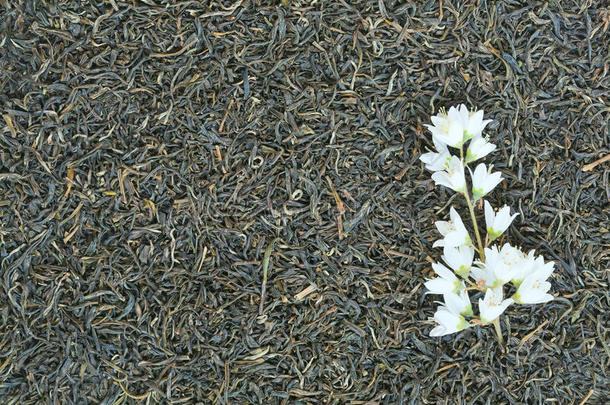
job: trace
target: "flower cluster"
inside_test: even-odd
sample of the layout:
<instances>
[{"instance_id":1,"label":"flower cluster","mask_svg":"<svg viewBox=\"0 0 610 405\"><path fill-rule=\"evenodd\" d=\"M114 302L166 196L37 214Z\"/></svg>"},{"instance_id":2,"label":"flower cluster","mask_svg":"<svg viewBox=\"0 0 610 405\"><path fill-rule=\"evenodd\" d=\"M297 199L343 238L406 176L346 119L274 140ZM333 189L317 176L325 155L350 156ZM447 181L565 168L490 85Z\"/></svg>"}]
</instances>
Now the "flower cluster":
<instances>
[{"instance_id":1,"label":"flower cluster","mask_svg":"<svg viewBox=\"0 0 610 405\"><path fill-rule=\"evenodd\" d=\"M424 283L430 293L442 295L444 301L433 316L438 325L430 332L430 336L443 336L477 325L495 324L500 342L502 338L498 317L512 304L534 304L548 302L554 298L548 292L551 286L547 280L554 268L554 262L545 262L541 256L536 257L534 251L524 253L518 248L506 243L500 247L490 245L503 234L518 214L511 215L509 206L505 206L496 212L487 200L479 201L493 190L502 180L501 172L493 172L483 163L478 163L472 172L468 165L495 151L496 146L481 134L490 120L483 120L483 111L470 112L463 104L459 108L451 107L448 112L441 111L439 115L431 117L432 125L428 125L436 151L425 153L419 158L431 172L435 183L449 188L464 196L468 206L476 239L474 243L457 210L450 207L450 221L439 221L435 224L442 237L433 246L443 248L443 263L433 263L432 267L437 277ZM477 202L483 203L486 228L485 240L481 238L474 208ZM479 291L478 316L474 313L468 291ZM513 285L511 298L504 297L505 287L509 283ZM467 183L466 172L470 173L470 182ZM479 254L479 260L475 260L475 252Z\"/></svg>"}]
</instances>

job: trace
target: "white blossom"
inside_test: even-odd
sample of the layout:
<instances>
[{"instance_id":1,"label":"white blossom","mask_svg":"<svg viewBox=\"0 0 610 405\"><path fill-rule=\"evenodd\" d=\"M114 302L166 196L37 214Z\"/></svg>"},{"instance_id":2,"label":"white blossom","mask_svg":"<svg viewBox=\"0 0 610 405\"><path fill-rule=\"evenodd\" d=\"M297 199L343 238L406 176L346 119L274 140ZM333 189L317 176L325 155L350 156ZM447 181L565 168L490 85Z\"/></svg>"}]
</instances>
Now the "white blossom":
<instances>
[{"instance_id":1,"label":"white blossom","mask_svg":"<svg viewBox=\"0 0 610 405\"><path fill-rule=\"evenodd\" d=\"M439 324L431 330L430 335L434 337L442 336L458 332L471 326L462 315L456 314L450 311L445 306L440 306L434 315L434 321Z\"/></svg>"},{"instance_id":2,"label":"white blossom","mask_svg":"<svg viewBox=\"0 0 610 405\"><path fill-rule=\"evenodd\" d=\"M464 130L464 139L473 139L481 136L483 130L491 120L483 120L484 112L483 110L473 111L469 111L465 105L461 104L459 107L459 114L462 121L462 125Z\"/></svg>"},{"instance_id":3,"label":"white blossom","mask_svg":"<svg viewBox=\"0 0 610 405\"><path fill-rule=\"evenodd\" d=\"M484 207L488 241L491 242L499 237L510 225L518 213L516 213L511 216L509 207L505 206L501 209L496 214L488 201L484 200Z\"/></svg>"},{"instance_id":4,"label":"white blossom","mask_svg":"<svg viewBox=\"0 0 610 405\"><path fill-rule=\"evenodd\" d=\"M489 173L487 168L485 164L481 163L475 168L474 173L471 173L472 181L472 186L473 202L475 202L487 194L497 186L502 180L501 173L499 172Z\"/></svg>"},{"instance_id":5,"label":"white blossom","mask_svg":"<svg viewBox=\"0 0 610 405\"><path fill-rule=\"evenodd\" d=\"M523 279L524 275L528 274L533 265L533 251L528 256L520 250L507 243L499 250L496 246L484 249L485 253L485 260L484 267L493 272L498 284L504 284L512 280Z\"/></svg>"},{"instance_id":6,"label":"white blossom","mask_svg":"<svg viewBox=\"0 0 610 405\"><path fill-rule=\"evenodd\" d=\"M457 332L470 327L470 324L466 321L465 316L473 316L472 305L468 296L467 292L464 290L458 294L454 293L443 294L444 304L438 307L433 319L439 324L430 332L430 336L441 336Z\"/></svg>"},{"instance_id":7,"label":"white blossom","mask_svg":"<svg viewBox=\"0 0 610 405\"><path fill-rule=\"evenodd\" d=\"M440 114L431 117L432 125L425 125L431 131L432 135L442 142L449 146L458 148L461 147L464 141L464 134L465 130L462 116L456 107L450 107L449 111L446 114L443 110Z\"/></svg>"},{"instance_id":8,"label":"white blossom","mask_svg":"<svg viewBox=\"0 0 610 405\"><path fill-rule=\"evenodd\" d=\"M451 311L458 314L466 316L473 316L472 305L470 299L466 290L462 290L461 292L457 293L448 293L443 295L445 306Z\"/></svg>"},{"instance_id":9,"label":"white blossom","mask_svg":"<svg viewBox=\"0 0 610 405\"><path fill-rule=\"evenodd\" d=\"M435 242L432 247L443 246L454 247L467 245L471 245L471 239L463 223L461 218L455 209L451 206L450 211L450 221L437 221L435 224L438 230L444 238Z\"/></svg>"},{"instance_id":10,"label":"white blossom","mask_svg":"<svg viewBox=\"0 0 610 405\"><path fill-rule=\"evenodd\" d=\"M474 248L471 246L462 246L456 247L444 246L444 252L443 259L461 278L467 278L470 272L474 256Z\"/></svg>"},{"instance_id":11,"label":"white blossom","mask_svg":"<svg viewBox=\"0 0 610 405\"><path fill-rule=\"evenodd\" d=\"M555 268L553 262L544 263L544 259L540 256L534 260L534 264L530 272L519 284L517 291L512 297L517 303L524 304L531 304L544 303L554 299L553 295L547 293L551 287L551 285L547 280Z\"/></svg>"},{"instance_id":12,"label":"white blossom","mask_svg":"<svg viewBox=\"0 0 610 405\"><path fill-rule=\"evenodd\" d=\"M437 185L443 185L457 192L463 193L466 189L466 186L463 161L456 156L450 156L445 169L441 171L434 172L431 177ZM433 167L439 167L436 163Z\"/></svg>"},{"instance_id":13,"label":"white blossom","mask_svg":"<svg viewBox=\"0 0 610 405\"><path fill-rule=\"evenodd\" d=\"M439 276L426 282L424 284L431 294L440 294L457 293L463 291L465 288L463 282L457 278L453 272L440 263L433 263L432 267L435 273Z\"/></svg>"},{"instance_id":14,"label":"white blossom","mask_svg":"<svg viewBox=\"0 0 610 405\"><path fill-rule=\"evenodd\" d=\"M497 280L494 272L491 268L487 267L479 267L473 266L470 272L470 276L474 279L477 286L482 289L485 290L489 288L493 288L502 284Z\"/></svg>"},{"instance_id":15,"label":"white blossom","mask_svg":"<svg viewBox=\"0 0 610 405\"><path fill-rule=\"evenodd\" d=\"M466 163L474 161L484 157L496 149L496 145L487 141L486 139L481 136L478 136L472 139L467 149L466 160L465 158Z\"/></svg>"},{"instance_id":16,"label":"white blossom","mask_svg":"<svg viewBox=\"0 0 610 405\"><path fill-rule=\"evenodd\" d=\"M479 300L480 321L484 324L492 322L502 314L506 309L510 305L515 301L511 298L505 299L503 301L503 294L502 287L495 288L491 288L487 289L484 298Z\"/></svg>"},{"instance_id":17,"label":"white blossom","mask_svg":"<svg viewBox=\"0 0 610 405\"><path fill-rule=\"evenodd\" d=\"M451 154L447 151L441 152L428 152L420 156L420 160L425 164L426 169L434 172L448 170L451 158Z\"/></svg>"},{"instance_id":18,"label":"white blossom","mask_svg":"<svg viewBox=\"0 0 610 405\"><path fill-rule=\"evenodd\" d=\"M435 136L432 137L436 152L429 152L425 153L420 156L420 160L425 164L426 169L434 172L439 171L447 170L449 166L449 162L451 158L447 145L441 141Z\"/></svg>"}]
</instances>

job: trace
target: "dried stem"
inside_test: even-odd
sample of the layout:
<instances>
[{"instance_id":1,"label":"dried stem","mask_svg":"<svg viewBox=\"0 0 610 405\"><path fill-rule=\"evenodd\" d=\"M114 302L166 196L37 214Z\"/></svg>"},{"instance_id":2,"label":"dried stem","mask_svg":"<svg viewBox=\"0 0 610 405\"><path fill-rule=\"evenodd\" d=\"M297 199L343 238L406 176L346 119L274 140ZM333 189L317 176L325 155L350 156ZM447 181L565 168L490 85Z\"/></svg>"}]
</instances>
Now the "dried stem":
<instances>
[{"instance_id":1,"label":"dried stem","mask_svg":"<svg viewBox=\"0 0 610 405\"><path fill-rule=\"evenodd\" d=\"M501 328L499 320L499 317L492 322L495 328L496 333L498 337L498 340L500 344L503 344L503 340Z\"/></svg>"},{"instance_id":2,"label":"dried stem","mask_svg":"<svg viewBox=\"0 0 610 405\"><path fill-rule=\"evenodd\" d=\"M267 285L268 273L268 269L273 247L276 242L280 240L280 238L274 238L271 242L267 247L264 254L263 263L263 279L261 289L261 294L259 308L259 315L263 314L265 298Z\"/></svg>"}]
</instances>

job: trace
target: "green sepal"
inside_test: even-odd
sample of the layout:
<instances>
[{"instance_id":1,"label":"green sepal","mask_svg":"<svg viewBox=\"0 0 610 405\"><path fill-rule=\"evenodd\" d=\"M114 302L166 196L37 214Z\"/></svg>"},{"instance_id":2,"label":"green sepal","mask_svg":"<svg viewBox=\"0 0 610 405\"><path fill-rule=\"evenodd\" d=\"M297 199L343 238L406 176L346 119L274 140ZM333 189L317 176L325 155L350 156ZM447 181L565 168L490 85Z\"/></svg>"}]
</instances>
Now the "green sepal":
<instances>
[{"instance_id":1,"label":"green sepal","mask_svg":"<svg viewBox=\"0 0 610 405\"><path fill-rule=\"evenodd\" d=\"M511 279L511 283L518 289L519 287L523 281L524 280Z\"/></svg>"},{"instance_id":2,"label":"green sepal","mask_svg":"<svg viewBox=\"0 0 610 405\"><path fill-rule=\"evenodd\" d=\"M457 326L456 328L459 330L462 330L470 327L470 325L468 321L462 316L460 316L460 321Z\"/></svg>"},{"instance_id":3,"label":"green sepal","mask_svg":"<svg viewBox=\"0 0 610 405\"><path fill-rule=\"evenodd\" d=\"M473 196L473 203L475 203L480 199L486 195L486 194L483 189L475 189L473 186L472 190Z\"/></svg>"},{"instance_id":4,"label":"green sepal","mask_svg":"<svg viewBox=\"0 0 610 405\"><path fill-rule=\"evenodd\" d=\"M461 311L461 315L471 317L474 315L472 308L472 305L468 305L466 309L462 312Z\"/></svg>"},{"instance_id":5,"label":"green sepal","mask_svg":"<svg viewBox=\"0 0 610 405\"><path fill-rule=\"evenodd\" d=\"M496 239L500 236L501 236L502 232L498 232L493 229L494 228L488 228L487 231L487 235L490 243Z\"/></svg>"},{"instance_id":6,"label":"green sepal","mask_svg":"<svg viewBox=\"0 0 610 405\"><path fill-rule=\"evenodd\" d=\"M459 276L464 279L467 279L470 272L471 267L469 266L462 265L456 272L458 275Z\"/></svg>"},{"instance_id":7,"label":"green sepal","mask_svg":"<svg viewBox=\"0 0 610 405\"><path fill-rule=\"evenodd\" d=\"M465 287L462 281L458 279L454 282L454 288L452 292L457 294L459 292L465 289Z\"/></svg>"},{"instance_id":8,"label":"green sepal","mask_svg":"<svg viewBox=\"0 0 610 405\"><path fill-rule=\"evenodd\" d=\"M516 303L521 304L522 302L520 295L519 296L518 292L515 292L511 297L515 302Z\"/></svg>"},{"instance_id":9,"label":"green sepal","mask_svg":"<svg viewBox=\"0 0 610 405\"><path fill-rule=\"evenodd\" d=\"M465 163L469 163L478 159L478 157L471 152L470 148L468 148L467 151L465 161Z\"/></svg>"}]
</instances>

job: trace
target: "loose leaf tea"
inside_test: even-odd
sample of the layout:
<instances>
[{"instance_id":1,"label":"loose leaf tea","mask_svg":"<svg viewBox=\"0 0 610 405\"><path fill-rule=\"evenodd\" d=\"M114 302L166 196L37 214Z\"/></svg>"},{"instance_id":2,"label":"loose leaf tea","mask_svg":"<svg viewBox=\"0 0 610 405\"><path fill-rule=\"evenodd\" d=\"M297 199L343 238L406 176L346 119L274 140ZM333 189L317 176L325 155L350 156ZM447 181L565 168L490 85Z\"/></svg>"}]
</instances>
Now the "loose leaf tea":
<instances>
[{"instance_id":1,"label":"loose leaf tea","mask_svg":"<svg viewBox=\"0 0 610 405\"><path fill-rule=\"evenodd\" d=\"M223 0L189 1L145 0L33 1L2 0L0 8L0 404L329 404L468 403L604 403L608 365L609 163L602 160L609 152L609 11L604 1L565 1ZM535 250L554 264L553 300L544 306L511 306L504 324L505 345L498 345L492 328L476 328L442 339L428 337L436 304L424 296L423 282L433 277L430 263L442 261L442 249L431 249L439 234L434 224L449 212L449 190L435 186L418 158L434 147L424 126L440 107L463 103L491 113L485 131L494 145L494 169L506 179L485 199L494 207L510 206L518 216L497 241ZM471 144L471 157L485 154L486 144ZM485 206L481 199L474 208L481 221Z\"/></svg>"}]
</instances>

